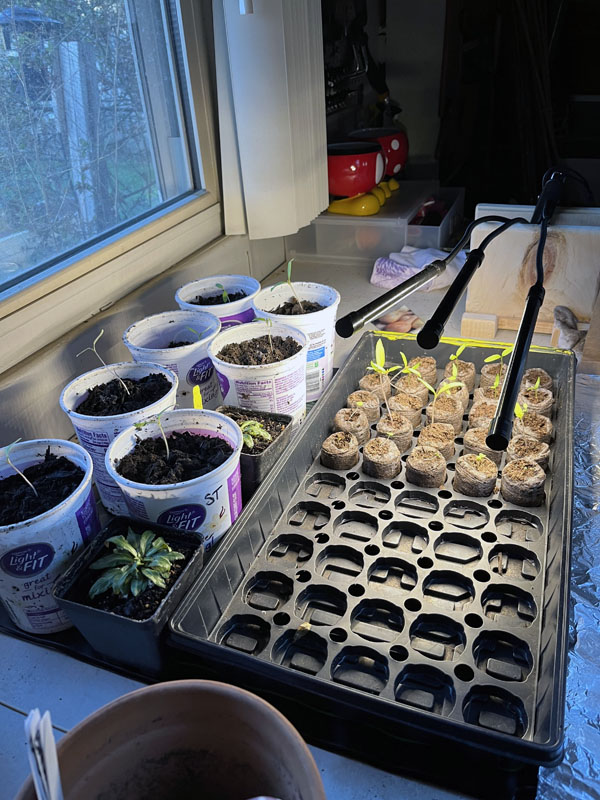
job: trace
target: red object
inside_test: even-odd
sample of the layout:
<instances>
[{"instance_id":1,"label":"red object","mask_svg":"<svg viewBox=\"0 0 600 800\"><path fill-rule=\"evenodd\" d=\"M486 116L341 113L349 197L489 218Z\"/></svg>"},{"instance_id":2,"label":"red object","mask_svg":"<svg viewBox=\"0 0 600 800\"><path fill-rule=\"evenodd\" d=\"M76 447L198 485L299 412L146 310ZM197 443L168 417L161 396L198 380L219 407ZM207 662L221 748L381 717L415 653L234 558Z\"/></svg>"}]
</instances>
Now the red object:
<instances>
[{"instance_id":1,"label":"red object","mask_svg":"<svg viewBox=\"0 0 600 800\"><path fill-rule=\"evenodd\" d=\"M342 197L350 197L370 191L382 178L385 164L385 159L380 146L376 143L366 142L347 142L328 145L328 169L329 191L331 195Z\"/></svg>"},{"instance_id":2,"label":"red object","mask_svg":"<svg viewBox=\"0 0 600 800\"><path fill-rule=\"evenodd\" d=\"M386 158L387 162L385 174L388 178L397 176L404 168L406 164L408 156L408 138L406 133L403 129L389 128L368 128L353 131L348 135L351 140L370 141L379 143L382 148Z\"/></svg>"}]
</instances>

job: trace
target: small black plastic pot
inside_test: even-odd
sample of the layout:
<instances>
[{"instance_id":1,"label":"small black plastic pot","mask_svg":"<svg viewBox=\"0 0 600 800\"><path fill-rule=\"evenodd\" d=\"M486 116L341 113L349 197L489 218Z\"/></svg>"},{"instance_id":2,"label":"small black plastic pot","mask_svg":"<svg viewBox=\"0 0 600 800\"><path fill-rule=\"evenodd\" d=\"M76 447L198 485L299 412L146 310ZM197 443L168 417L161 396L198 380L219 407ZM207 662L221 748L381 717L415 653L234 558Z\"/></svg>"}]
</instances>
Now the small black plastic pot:
<instances>
[{"instance_id":1,"label":"small black plastic pot","mask_svg":"<svg viewBox=\"0 0 600 800\"><path fill-rule=\"evenodd\" d=\"M220 406L215 410L230 417L230 412L241 412L251 416L259 421L268 419L282 423L286 426L279 436L271 442L265 450L259 454L255 455L242 452L240 456L240 464L243 502L246 504L288 446L292 433L291 424L294 418L290 415L260 411L232 406Z\"/></svg>"},{"instance_id":2,"label":"small black plastic pot","mask_svg":"<svg viewBox=\"0 0 600 800\"><path fill-rule=\"evenodd\" d=\"M204 549L202 541L187 534L152 523L135 521L122 517L116 517L108 524L81 553L68 569L56 582L53 589L53 595L56 602L92 647L112 662L138 670L144 673L159 673L163 665L164 651L162 632L181 599L202 568ZM69 595L80 577L101 554L105 542L109 537L127 533L128 528L139 534L146 530L151 530L161 535L175 550L179 546L197 546L195 552L152 616L143 621L132 619L69 599Z\"/></svg>"}]
</instances>

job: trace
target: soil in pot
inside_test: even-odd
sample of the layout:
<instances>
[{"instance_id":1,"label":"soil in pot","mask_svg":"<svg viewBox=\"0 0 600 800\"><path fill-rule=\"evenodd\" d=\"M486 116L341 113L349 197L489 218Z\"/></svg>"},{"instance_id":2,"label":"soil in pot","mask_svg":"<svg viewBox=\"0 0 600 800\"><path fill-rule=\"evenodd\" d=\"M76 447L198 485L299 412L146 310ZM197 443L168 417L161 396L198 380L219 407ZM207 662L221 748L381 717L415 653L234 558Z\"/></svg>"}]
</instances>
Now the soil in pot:
<instances>
[{"instance_id":1,"label":"soil in pot","mask_svg":"<svg viewBox=\"0 0 600 800\"><path fill-rule=\"evenodd\" d=\"M505 465L502 473L501 484L501 492L504 499L517 505L534 507L542 505L544 501L544 485L546 476L544 471L539 464L530 459L516 459Z\"/></svg>"},{"instance_id":2,"label":"soil in pot","mask_svg":"<svg viewBox=\"0 0 600 800\"><path fill-rule=\"evenodd\" d=\"M402 391L417 396L423 407L428 402L429 394L428 388L413 374L405 374L396 379L392 384L394 393Z\"/></svg>"},{"instance_id":3,"label":"soil in pot","mask_svg":"<svg viewBox=\"0 0 600 800\"><path fill-rule=\"evenodd\" d=\"M291 357L302 349L302 345L291 336L285 337L264 335L241 342L234 342L227 345L217 354L218 358L228 363L246 366L254 366L279 362Z\"/></svg>"},{"instance_id":4,"label":"soil in pot","mask_svg":"<svg viewBox=\"0 0 600 800\"><path fill-rule=\"evenodd\" d=\"M416 485L429 488L439 487L443 485L446 477L446 462L443 456L439 451L432 447L419 445L413 449L406 461L406 480Z\"/></svg>"},{"instance_id":5,"label":"soil in pot","mask_svg":"<svg viewBox=\"0 0 600 800\"><path fill-rule=\"evenodd\" d=\"M505 363L494 362L492 363L483 364L480 375L480 388L485 388L494 384L497 375L500 374L500 384L502 384L505 378L507 368Z\"/></svg>"},{"instance_id":6,"label":"soil in pot","mask_svg":"<svg viewBox=\"0 0 600 800\"><path fill-rule=\"evenodd\" d=\"M79 414L91 416L112 416L131 412L151 405L168 393L172 386L166 376L160 373L153 373L138 379L123 378L122 381L116 378L106 383L100 384L90 389L87 396L74 410ZM127 386L127 392L123 385Z\"/></svg>"},{"instance_id":7,"label":"soil in pot","mask_svg":"<svg viewBox=\"0 0 600 800\"><path fill-rule=\"evenodd\" d=\"M463 410L463 414L467 409L470 399L469 391L466 384L462 380L454 381L446 377L444 380L440 382L438 389L439 389L451 383L454 384L458 384L451 387L447 392L448 395L455 397L460 400Z\"/></svg>"},{"instance_id":8,"label":"soil in pot","mask_svg":"<svg viewBox=\"0 0 600 800\"><path fill-rule=\"evenodd\" d=\"M536 384L538 377L540 380L540 387L552 392L553 390L553 379L543 368L530 368L525 371L521 383L525 389Z\"/></svg>"},{"instance_id":9,"label":"soil in pot","mask_svg":"<svg viewBox=\"0 0 600 800\"><path fill-rule=\"evenodd\" d=\"M410 446L412 442L413 431L413 427L409 420L399 412L390 411L392 412L383 416L377 424L377 430L378 436L390 439L396 446L401 453L405 452Z\"/></svg>"},{"instance_id":10,"label":"soil in pot","mask_svg":"<svg viewBox=\"0 0 600 800\"><path fill-rule=\"evenodd\" d=\"M170 341L167 347L170 349L172 349L192 344L192 342L190 341Z\"/></svg>"},{"instance_id":11,"label":"soil in pot","mask_svg":"<svg viewBox=\"0 0 600 800\"><path fill-rule=\"evenodd\" d=\"M363 448L363 457L362 470L364 473L373 477L391 479L400 473L402 465L401 455L400 451L394 442L387 438L377 437L369 441Z\"/></svg>"},{"instance_id":12,"label":"soil in pot","mask_svg":"<svg viewBox=\"0 0 600 800\"><path fill-rule=\"evenodd\" d=\"M343 408L338 411L334 417L333 426L334 431L346 432L354 435L360 445L370 440L370 423L364 411L359 408Z\"/></svg>"},{"instance_id":13,"label":"soil in pot","mask_svg":"<svg viewBox=\"0 0 600 800\"><path fill-rule=\"evenodd\" d=\"M498 466L483 453L463 455L457 460L453 485L454 490L466 495L476 497L486 497L492 494L494 490L498 473Z\"/></svg>"},{"instance_id":14,"label":"soil in pot","mask_svg":"<svg viewBox=\"0 0 600 800\"><path fill-rule=\"evenodd\" d=\"M427 406L426 411L427 424L434 422L444 422L452 425L456 435L460 434L462 427L463 409L462 404L458 398L446 393L438 397L431 403Z\"/></svg>"},{"instance_id":15,"label":"soil in pot","mask_svg":"<svg viewBox=\"0 0 600 800\"><path fill-rule=\"evenodd\" d=\"M480 387L474 390L473 399L474 404L484 401L493 401L497 403L502 389L501 385L495 386L491 385L484 388Z\"/></svg>"},{"instance_id":16,"label":"soil in pot","mask_svg":"<svg viewBox=\"0 0 600 800\"><path fill-rule=\"evenodd\" d=\"M175 431L167 437L169 448L168 455L162 437L139 439L132 451L122 458L116 467L116 471L128 480L147 485L160 485L176 483L191 480L211 472L225 462L233 452L232 447L222 438Z\"/></svg>"},{"instance_id":17,"label":"soil in pot","mask_svg":"<svg viewBox=\"0 0 600 800\"><path fill-rule=\"evenodd\" d=\"M349 395L347 399L347 406L350 408L358 408L362 410L370 423L377 422L381 415L381 409L378 397L369 391L361 390L357 390Z\"/></svg>"},{"instance_id":18,"label":"soil in pot","mask_svg":"<svg viewBox=\"0 0 600 800\"><path fill-rule=\"evenodd\" d=\"M228 292L228 299L224 300L222 290L220 293L213 295L198 295L195 299L185 301L195 305L211 306L218 305L223 305L227 303L232 303L247 297L246 291L241 290L234 292Z\"/></svg>"},{"instance_id":19,"label":"soil in pot","mask_svg":"<svg viewBox=\"0 0 600 800\"><path fill-rule=\"evenodd\" d=\"M463 361L459 359L455 359L448 362L444 369L444 375L446 379L451 379L455 366L457 371L456 380L463 382L466 386L469 392L473 392L476 376L476 371L474 362Z\"/></svg>"},{"instance_id":20,"label":"soil in pot","mask_svg":"<svg viewBox=\"0 0 600 800\"><path fill-rule=\"evenodd\" d=\"M470 428L483 428L488 429L497 409L497 402L492 400L483 400L476 403L474 403L469 413L468 422Z\"/></svg>"},{"instance_id":21,"label":"soil in pot","mask_svg":"<svg viewBox=\"0 0 600 800\"><path fill-rule=\"evenodd\" d=\"M286 424L282 421L263 416L260 413L254 414L250 411L246 412L241 410L226 409L223 413L239 425L247 421L256 421L271 435L271 440L266 440L259 437L253 437L254 445L250 449L246 443L244 443L241 452L246 454L257 455L265 451L286 428Z\"/></svg>"},{"instance_id":22,"label":"soil in pot","mask_svg":"<svg viewBox=\"0 0 600 800\"><path fill-rule=\"evenodd\" d=\"M337 432L330 435L322 444L320 458L321 464L329 468L339 470L348 469L355 465L359 459L359 446L356 437L349 433L345 432Z\"/></svg>"},{"instance_id":23,"label":"soil in pot","mask_svg":"<svg viewBox=\"0 0 600 800\"><path fill-rule=\"evenodd\" d=\"M392 388L389 376L376 373L368 373L359 380L359 384L360 390L368 391L377 396L381 402L390 397L392 393Z\"/></svg>"},{"instance_id":24,"label":"soil in pot","mask_svg":"<svg viewBox=\"0 0 600 800\"><path fill-rule=\"evenodd\" d=\"M550 443L552 438L553 430L553 425L549 418L534 411L526 410L522 419L516 419L514 425L514 431L515 435L521 435L536 439L543 442Z\"/></svg>"},{"instance_id":25,"label":"soil in pot","mask_svg":"<svg viewBox=\"0 0 600 800\"><path fill-rule=\"evenodd\" d=\"M436 359L430 356L423 356L410 359L408 366L414 369L417 369L423 379L433 386L437 383L437 364Z\"/></svg>"},{"instance_id":26,"label":"soil in pot","mask_svg":"<svg viewBox=\"0 0 600 800\"><path fill-rule=\"evenodd\" d=\"M296 297L296 301L288 301L269 311L269 313L281 315L299 315L317 312L325 309L326 307L316 302L307 300L303 300L299 303Z\"/></svg>"},{"instance_id":27,"label":"soil in pot","mask_svg":"<svg viewBox=\"0 0 600 800\"><path fill-rule=\"evenodd\" d=\"M507 456L507 462L521 458L531 459L535 461L545 470L547 470L549 462L550 449L548 444L525 436L517 436L512 438L506 450Z\"/></svg>"},{"instance_id":28,"label":"soil in pot","mask_svg":"<svg viewBox=\"0 0 600 800\"><path fill-rule=\"evenodd\" d=\"M463 455L483 453L485 455L496 464L499 465L502 459L502 451L491 450L486 443L488 431L485 427L479 428L471 428L466 431L464 435L464 444Z\"/></svg>"},{"instance_id":29,"label":"soil in pot","mask_svg":"<svg viewBox=\"0 0 600 800\"><path fill-rule=\"evenodd\" d=\"M537 390L532 387L522 389L518 396L518 401L522 407L526 407L530 410L548 417L552 417L553 396L552 392L539 386Z\"/></svg>"},{"instance_id":30,"label":"soil in pot","mask_svg":"<svg viewBox=\"0 0 600 800\"><path fill-rule=\"evenodd\" d=\"M10 525L33 518L53 508L71 495L78 487L84 478L84 471L63 456L56 457L48 446L43 461L26 468L23 473L35 488L37 495L22 477L16 474L0 480L0 526Z\"/></svg>"},{"instance_id":31,"label":"soil in pot","mask_svg":"<svg viewBox=\"0 0 600 800\"><path fill-rule=\"evenodd\" d=\"M406 417L414 428L421 424L422 405L418 396L400 391L388 399L388 405L391 412L397 412Z\"/></svg>"},{"instance_id":32,"label":"soil in pot","mask_svg":"<svg viewBox=\"0 0 600 800\"><path fill-rule=\"evenodd\" d=\"M454 456L455 450L455 446L454 442L455 434L454 428L451 424L435 422L427 426L422 429L419 439L420 446L427 446L432 447L439 451L444 457L446 461L451 460Z\"/></svg>"}]
</instances>

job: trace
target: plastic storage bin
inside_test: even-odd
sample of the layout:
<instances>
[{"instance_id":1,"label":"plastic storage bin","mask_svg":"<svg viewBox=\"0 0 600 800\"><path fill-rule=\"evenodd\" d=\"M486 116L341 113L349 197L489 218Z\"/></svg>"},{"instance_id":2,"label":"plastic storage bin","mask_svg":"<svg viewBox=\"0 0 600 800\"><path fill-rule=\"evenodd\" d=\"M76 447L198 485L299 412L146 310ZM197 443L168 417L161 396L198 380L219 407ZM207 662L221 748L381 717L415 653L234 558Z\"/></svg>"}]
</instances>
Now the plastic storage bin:
<instances>
[{"instance_id":1,"label":"plastic storage bin","mask_svg":"<svg viewBox=\"0 0 600 800\"><path fill-rule=\"evenodd\" d=\"M444 200L447 204L449 209L439 226L423 225L416 225L408 224L407 231L406 244L420 248L434 248L438 249L448 245L450 239L462 217L464 204L464 188L452 187L434 189L431 194L435 197Z\"/></svg>"}]
</instances>

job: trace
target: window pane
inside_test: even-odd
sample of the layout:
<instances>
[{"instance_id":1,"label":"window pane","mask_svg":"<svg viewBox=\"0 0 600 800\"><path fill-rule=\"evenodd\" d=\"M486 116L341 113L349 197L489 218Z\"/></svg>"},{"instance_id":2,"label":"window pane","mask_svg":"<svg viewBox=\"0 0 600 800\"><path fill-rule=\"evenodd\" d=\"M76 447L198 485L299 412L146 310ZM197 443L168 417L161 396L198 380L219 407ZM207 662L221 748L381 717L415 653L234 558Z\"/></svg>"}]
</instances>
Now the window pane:
<instances>
[{"instance_id":1,"label":"window pane","mask_svg":"<svg viewBox=\"0 0 600 800\"><path fill-rule=\"evenodd\" d=\"M26 7L10 0L0 12L0 290L26 278L59 258L193 190L195 165L191 162L179 88L179 71L170 36L171 24L166 5L159 0L34 0Z\"/></svg>"}]
</instances>

